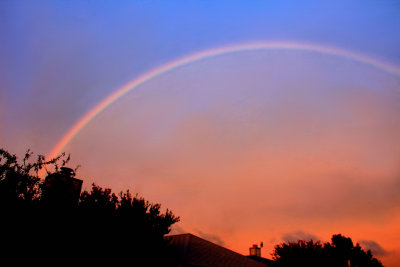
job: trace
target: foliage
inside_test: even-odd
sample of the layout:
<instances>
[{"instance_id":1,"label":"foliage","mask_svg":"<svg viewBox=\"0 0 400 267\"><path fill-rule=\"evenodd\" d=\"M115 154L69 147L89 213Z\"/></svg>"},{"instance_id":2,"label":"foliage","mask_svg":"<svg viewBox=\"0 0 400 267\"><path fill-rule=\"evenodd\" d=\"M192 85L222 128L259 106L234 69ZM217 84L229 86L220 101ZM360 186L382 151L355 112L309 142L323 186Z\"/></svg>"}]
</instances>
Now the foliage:
<instances>
[{"instance_id":1,"label":"foliage","mask_svg":"<svg viewBox=\"0 0 400 267\"><path fill-rule=\"evenodd\" d=\"M283 243L279 245L275 246L275 249L273 253L273 258L279 265L284 266L292 266L295 262L302 263L307 263L308 266L323 266L324 258L324 249L323 245L319 242L314 242L313 240L307 241L300 240L297 242L293 242Z\"/></svg>"},{"instance_id":2,"label":"foliage","mask_svg":"<svg viewBox=\"0 0 400 267\"><path fill-rule=\"evenodd\" d=\"M39 172L44 168L49 175L46 166L52 165L57 172L59 168L58 160L63 160L62 166L69 162L69 156L64 160L65 155L64 153L53 159L46 161L44 155L38 155L36 161L32 161L32 157L33 153L29 150L25 153L22 163L18 163L18 158L14 155L3 149L0 149L0 201L1 205L7 204L8 206L13 205L27 205L36 203L39 201L41 193L41 181L39 177Z\"/></svg>"},{"instance_id":3,"label":"foliage","mask_svg":"<svg viewBox=\"0 0 400 267\"><path fill-rule=\"evenodd\" d=\"M300 240L296 242L283 243L276 245L273 254L273 258L278 266L314 266L349 267L381 267L383 266L380 261L373 257L371 251L365 252L358 243L354 246L351 238L338 234L332 236L331 241L322 245L320 241L314 242L313 240L307 241Z\"/></svg>"},{"instance_id":4,"label":"foliage","mask_svg":"<svg viewBox=\"0 0 400 267\"><path fill-rule=\"evenodd\" d=\"M17 253L19 257L23 254L31 254L36 257L45 251L48 259L62 258L79 261L85 260L92 263L102 263L104 259L112 260L114 264L119 261L140 262L144 260L149 263L154 264L167 261L166 244L163 236L169 232L171 225L180 220L168 209L162 214L160 204L153 204L138 196L132 196L129 190L122 192L118 196L109 189L104 189L93 184L90 192L84 191L80 196L79 204L74 206L48 205L48 198L44 198L44 186L38 174L43 168L49 176L55 174L63 175L62 170L71 157L65 158L65 154L50 160L45 160L44 156L39 155L36 161L32 161L32 154L28 149L20 163L15 155L11 154L4 149L0 149L0 211L3 219L0 226L4 233L6 231L14 233L1 241L8 246L8 250L3 250L2 255ZM163 256L155 258L150 252ZM89 251L96 253L91 255Z\"/></svg>"},{"instance_id":5,"label":"foliage","mask_svg":"<svg viewBox=\"0 0 400 267\"><path fill-rule=\"evenodd\" d=\"M161 204L153 204L138 196L132 196L129 190L122 192L118 196L109 189L104 189L94 184L90 192L84 191L81 195L81 199L79 205L80 217L83 221L80 232L85 233L87 240L91 240L92 246L97 251L102 251L103 256L111 253L111 255L117 255L121 262L128 260L132 261L133 256L138 261L145 261L149 264L166 264L168 256L164 235L170 232L171 225L179 221L178 217L174 216L172 212L167 209L165 213L160 213ZM110 246L104 246L104 244L120 244L116 247ZM121 246L124 242L129 242L129 246Z\"/></svg>"}]
</instances>

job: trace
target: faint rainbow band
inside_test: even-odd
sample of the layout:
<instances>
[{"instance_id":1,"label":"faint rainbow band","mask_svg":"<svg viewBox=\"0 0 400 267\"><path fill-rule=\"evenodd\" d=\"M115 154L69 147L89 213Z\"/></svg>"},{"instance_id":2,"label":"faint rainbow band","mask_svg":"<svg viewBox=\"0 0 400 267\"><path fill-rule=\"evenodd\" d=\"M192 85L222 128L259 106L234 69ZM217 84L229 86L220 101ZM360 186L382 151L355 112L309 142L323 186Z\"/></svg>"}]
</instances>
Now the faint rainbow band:
<instances>
[{"instance_id":1,"label":"faint rainbow band","mask_svg":"<svg viewBox=\"0 0 400 267\"><path fill-rule=\"evenodd\" d=\"M338 48L313 44L290 42L263 42L259 43L252 43L228 46L208 50L192 54L188 56L178 59L154 69L131 81L119 88L108 96L76 122L60 140L48 155L49 158L56 157L61 151L79 132L83 128L95 117L118 99L130 91L144 83L162 74L180 67L200 60L231 53L247 51L262 50L293 50L308 51L347 58L348 59L372 66L394 75L400 77L400 67L374 59L365 55Z\"/></svg>"}]
</instances>

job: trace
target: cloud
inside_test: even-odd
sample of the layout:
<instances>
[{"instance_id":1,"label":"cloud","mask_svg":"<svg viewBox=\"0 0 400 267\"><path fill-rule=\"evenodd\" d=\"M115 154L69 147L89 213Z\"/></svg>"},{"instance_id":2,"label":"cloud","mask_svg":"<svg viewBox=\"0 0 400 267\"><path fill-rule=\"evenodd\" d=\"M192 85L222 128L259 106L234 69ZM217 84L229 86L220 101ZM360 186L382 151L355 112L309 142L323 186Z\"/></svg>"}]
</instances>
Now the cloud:
<instances>
[{"instance_id":1,"label":"cloud","mask_svg":"<svg viewBox=\"0 0 400 267\"><path fill-rule=\"evenodd\" d=\"M182 234L187 233L187 231L178 225L176 224L174 224L171 229L171 230L170 234L173 235Z\"/></svg>"},{"instance_id":2,"label":"cloud","mask_svg":"<svg viewBox=\"0 0 400 267\"><path fill-rule=\"evenodd\" d=\"M198 230L194 230L195 234L196 234L202 238L219 245L224 246L225 244L223 240L217 235L208 233L204 233L203 231L196 229ZM184 234L189 232L180 226L175 224L176 225L173 225L170 233L171 235Z\"/></svg>"},{"instance_id":3,"label":"cloud","mask_svg":"<svg viewBox=\"0 0 400 267\"><path fill-rule=\"evenodd\" d=\"M376 242L372 240L360 240L359 243L364 249L365 250L370 250L374 256L383 256L388 254L388 251L387 251Z\"/></svg>"},{"instance_id":4,"label":"cloud","mask_svg":"<svg viewBox=\"0 0 400 267\"><path fill-rule=\"evenodd\" d=\"M217 235L213 234L205 233L200 230L196 230L195 232L202 238L203 238L218 245L223 246L225 245L224 241Z\"/></svg>"},{"instance_id":5,"label":"cloud","mask_svg":"<svg viewBox=\"0 0 400 267\"><path fill-rule=\"evenodd\" d=\"M310 240L316 241L319 240L318 237L312 234L301 231L298 231L294 232L286 233L282 235L282 239L286 242L295 242L299 240L309 241Z\"/></svg>"}]
</instances>

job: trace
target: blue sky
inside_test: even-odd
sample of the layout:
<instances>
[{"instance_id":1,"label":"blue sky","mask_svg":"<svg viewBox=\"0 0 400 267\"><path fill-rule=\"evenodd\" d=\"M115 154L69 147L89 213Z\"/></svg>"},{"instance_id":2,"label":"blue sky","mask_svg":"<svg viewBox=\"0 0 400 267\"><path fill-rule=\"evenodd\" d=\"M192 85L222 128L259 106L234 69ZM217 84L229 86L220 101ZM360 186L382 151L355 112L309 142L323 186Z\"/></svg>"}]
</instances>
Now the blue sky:
<instances>
[{"instance_id":1,"label":"blue sky","mask_svg":"<svg viewBox=\"0 0 400 267\"><path fill-rule=\"evenodd\" d=\"M335 46L365 54L400 65L400 15L400 2L394 1L117 1L0 1L0 45L1 94L3 101L2 122L10 125L6 134L13 136L12 128L21 129L26 122L36 120L31 115L33 110L37 110L43 120L52 120L49 112L58 117L60 132L54 132L54 137L64 131L85 112L120 85L149 70L176 58L195 52L225 45L268 40L289 40ZM67 116L64 112L73 104Z\"/></svg>"}]
</instances>

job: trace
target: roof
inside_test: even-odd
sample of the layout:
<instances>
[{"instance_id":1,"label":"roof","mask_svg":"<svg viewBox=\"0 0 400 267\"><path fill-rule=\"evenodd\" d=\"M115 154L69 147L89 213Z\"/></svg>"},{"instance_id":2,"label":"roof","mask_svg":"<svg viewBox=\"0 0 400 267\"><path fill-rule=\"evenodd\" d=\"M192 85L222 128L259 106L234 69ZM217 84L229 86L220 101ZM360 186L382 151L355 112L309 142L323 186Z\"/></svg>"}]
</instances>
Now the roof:
<instances>
[{"instance_id":1,"label":"roof","mask_svg":"<svg viewBox=\"0 0 400 267\"><path fill-rule=\"evenodd\" d=\"M212 266L218 267L231 266L254 267L264 267L269 265L267 265L247 257L228 249L196 236L188 233L188 234L173 235L165 237L169 240L169 246L176 254L180 264L184 266L201 266L205 267Z\"/></svg>"}]
</instances>

